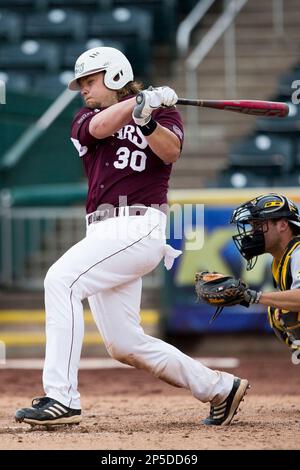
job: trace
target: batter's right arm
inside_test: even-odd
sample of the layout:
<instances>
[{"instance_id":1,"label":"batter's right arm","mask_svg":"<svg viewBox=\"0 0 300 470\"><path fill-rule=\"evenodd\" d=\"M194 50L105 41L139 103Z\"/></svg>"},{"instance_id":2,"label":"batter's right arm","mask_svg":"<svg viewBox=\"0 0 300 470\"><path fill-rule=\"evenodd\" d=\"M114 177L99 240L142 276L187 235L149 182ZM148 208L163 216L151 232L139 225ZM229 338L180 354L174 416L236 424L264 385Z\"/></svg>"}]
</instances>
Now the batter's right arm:
<instances>
[{"instance_id":1,"label":"batter's right arm","mask_svg":"<svg viewBox=\"0 0 300 470\"><path fill-rule=\"evenodd\" d=\"M89 131L91 135L98 139L103 139L110 136L116 132L129 122L132 118L132 114L134 107L136 103L136 97L115 104L109 107L101 112L96 114L91 120L89 124Z\"/></svg>"}]
</instances>

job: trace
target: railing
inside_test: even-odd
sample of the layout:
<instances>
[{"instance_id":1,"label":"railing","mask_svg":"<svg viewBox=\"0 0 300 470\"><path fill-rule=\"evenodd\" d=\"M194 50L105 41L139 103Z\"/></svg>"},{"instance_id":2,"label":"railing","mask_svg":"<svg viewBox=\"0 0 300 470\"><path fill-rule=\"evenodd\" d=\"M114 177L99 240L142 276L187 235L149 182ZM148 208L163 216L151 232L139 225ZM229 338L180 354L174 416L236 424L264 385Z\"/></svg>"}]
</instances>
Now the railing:
<instances>
[{"instance_id":1,"label":"railing","mask_svg":"<svg viewBox=\"0 0 300 470\"><path fill-rule=\"evenodd\" d=\"M225 80L228 98L233 97L235 93L236 81L236 63L234 21L240 10L244 7L248 0L231 0L219 18L188 57L185 62L185 79L186 95L196 99L198 87L197 70L200 64L218 41L226 31L224 61L225 59ZM198 108L188 107L187 112L187 123L189 128L198 123Z\"/></svg>"},{"instance_id":2,"label":"railing","mask_svg":"<svg viewBox=\"0 0 300 470\"><path fill-rule=\"evenodd\" d=\"M0 167L0 171L5 171L15 166L20 161L27 151L50 126L76 97L78 93L67 89L62 92L39 119L23 133L20 137L7 151L2 157Z\"/></svg>"},{"instance_id":3,"label":"railing","mask_svg":"<svg viewBox=\"0 0 300 470\"><path fill-rule=\"evenodd\" d=\"M176 38L177 50L180 56L185 56L188 50L190 43L190 39L193 29L197 26L209 9L215 2L215 0L201 0L190 12L187 16L181 23L178 28Z\"/></svg>"},{"instance_id":4,"label":"railing","mask_svg":"<svg viewBox=\"0 0 300 470\"><path fill-rule=\"evenodd\" d=\"M2 207L0 211L0 285L7 287L16 287L24 289L42 289L45 275L50 266L66 251L85 236L84 207L54 208L20 208ZM145 288L158 288L161 284L161 270L158 268L143 278L143 284Z\"/></svg>"},{"instance_id":5,"label":"railing","mask_svg":"<svg viewBox=\"0 0 300 470\"><path fill-rule=\"evenodd\" d=\"M284 35L284 15L283 0L273 0L273 28L275 36L279 37L283 37Z\"/></svg>"},{"instance_id":6,"label":"railing","mask_svg":"<svg viewBox=\"0 0 300 470\"><path fill-rule=\"evenodd\" d=\"M197 80L197 70L199 66L221 37L224 35L225 43L224 62L225 60L225 85L227 98L234 98L236 94L236 50L235 27L235 19L248 0L224 0L224 10L220 17L213 25L201 40L185 61L185 97L197 99L202 97L197 96L198 85ZM187 17L180 25L177 32L177 48L179 56L186 55L190 45L190 41L192 32L199 23L214 2L210 0L201 0L194 8ZM273 0L273 25L274 35L280 37L284 35L283 8L283 0ZM187 124L190 128L198 124L198 109L191 106L187 108Z\"/></svg>"}]
</instances>

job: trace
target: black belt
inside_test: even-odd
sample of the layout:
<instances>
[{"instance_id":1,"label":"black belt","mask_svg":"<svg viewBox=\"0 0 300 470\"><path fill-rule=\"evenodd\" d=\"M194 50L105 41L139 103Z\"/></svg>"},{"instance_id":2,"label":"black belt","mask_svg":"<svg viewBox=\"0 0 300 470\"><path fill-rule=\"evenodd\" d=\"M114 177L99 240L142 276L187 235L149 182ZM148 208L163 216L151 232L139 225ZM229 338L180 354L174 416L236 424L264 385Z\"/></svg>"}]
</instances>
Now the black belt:
<instances>
[{"instance_id":1,"label":"black belt","mask_svg":"<svg viewBox=\"0 0 300 470\"><path fill-rule=\"evenodd\" d=\"M89 225L92 223L103 221L112 218L122 216L141 216L145 215L148 209L147 207L131 206L126 206L122 207L113 207L101 210L97 210L94 212L88 215L87 220L87 224Z\"/></svg>"}]
</instances>

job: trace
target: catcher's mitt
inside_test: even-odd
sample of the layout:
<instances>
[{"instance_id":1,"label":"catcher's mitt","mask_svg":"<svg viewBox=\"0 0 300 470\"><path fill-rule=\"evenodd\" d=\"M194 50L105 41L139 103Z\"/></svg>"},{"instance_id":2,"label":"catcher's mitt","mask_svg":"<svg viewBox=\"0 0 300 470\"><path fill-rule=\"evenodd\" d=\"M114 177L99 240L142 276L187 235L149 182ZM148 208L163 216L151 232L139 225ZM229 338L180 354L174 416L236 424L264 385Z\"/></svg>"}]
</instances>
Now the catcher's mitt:
<instances>
[{"instance_id":1,"label":"catcher's mitt","mask_svg":"<svg viewBox=\"0 0 300 470\"><path fill-rule=\"evenodd\" d=\"M214 272L205 272L196 273L195 280L195 290L198 299L204 301L209 304L218 308L211 320L212 321L219 315L225 306L232 306L238 304L248 307L251 304L258 301L259 297L258 292L249 289L247 285L242 281L231 276L226 276L222 274Z\"/></svg>"}]
</instances>

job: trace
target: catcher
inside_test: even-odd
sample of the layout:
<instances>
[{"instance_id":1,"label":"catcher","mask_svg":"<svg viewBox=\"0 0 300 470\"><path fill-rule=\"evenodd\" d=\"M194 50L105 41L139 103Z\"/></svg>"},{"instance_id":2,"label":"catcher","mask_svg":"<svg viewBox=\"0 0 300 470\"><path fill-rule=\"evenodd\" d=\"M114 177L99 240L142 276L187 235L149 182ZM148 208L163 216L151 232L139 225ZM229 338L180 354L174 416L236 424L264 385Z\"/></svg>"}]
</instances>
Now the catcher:
<instances>
[{"instance_id":1,"label":"catcher","mask_svg":"<svg viewBox=\"0 0 300 470\"><path fill-rule=\"evenodd\" d=\"M297 206L285 196L273 193L260 196L245 203L235 209L230 222L236 225L238 233L232 237L234 242L242 256L247 260L247 270L251 270L255 265L258 256L264 253L269 253L273 256L272 271L274 286L279 290L271 292L264 292L252 290L242 281L222 274L205 272L196 274L196 292L199 298L218 308L213 319L222 311L223 307L239 304L248 307L252 304L258 303L267 306L269 322L277 337L293 350L300 349L300 217Z\"/></svg>"}]
</instances>

